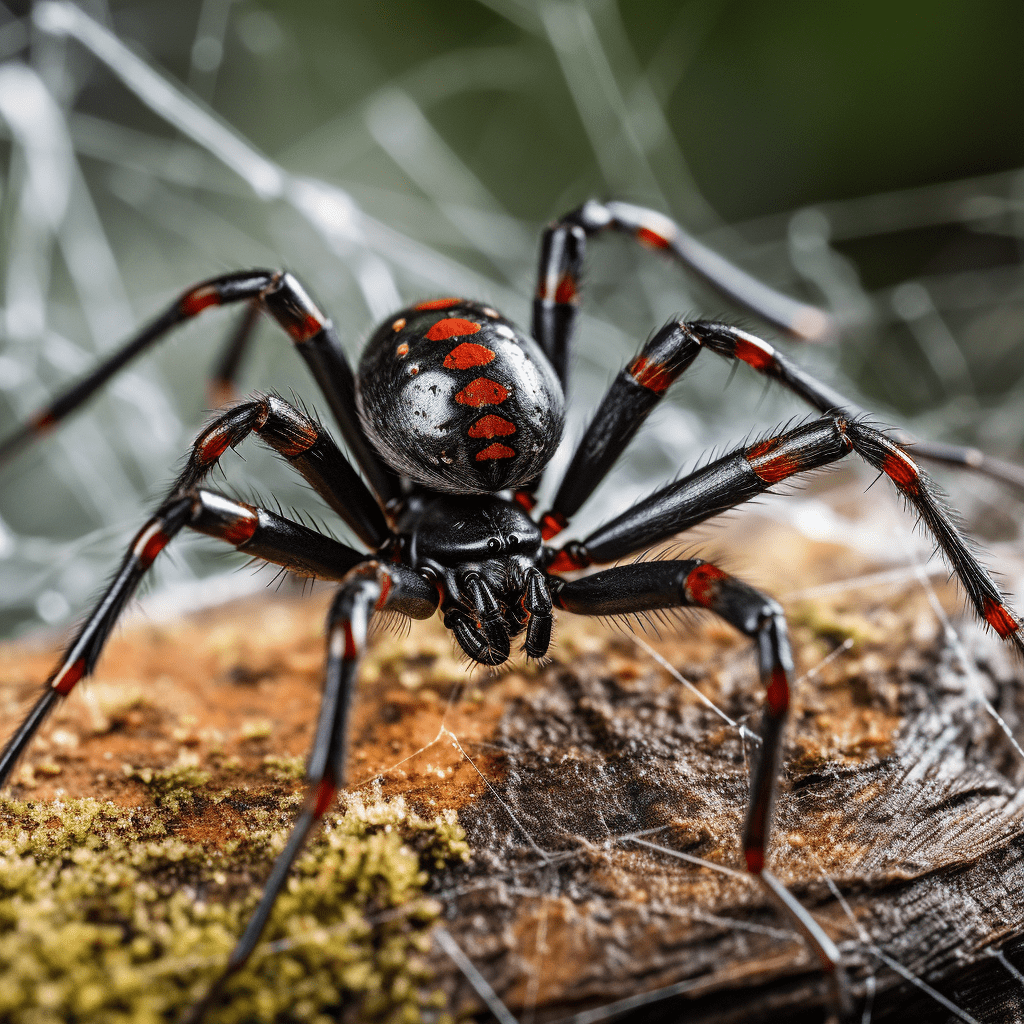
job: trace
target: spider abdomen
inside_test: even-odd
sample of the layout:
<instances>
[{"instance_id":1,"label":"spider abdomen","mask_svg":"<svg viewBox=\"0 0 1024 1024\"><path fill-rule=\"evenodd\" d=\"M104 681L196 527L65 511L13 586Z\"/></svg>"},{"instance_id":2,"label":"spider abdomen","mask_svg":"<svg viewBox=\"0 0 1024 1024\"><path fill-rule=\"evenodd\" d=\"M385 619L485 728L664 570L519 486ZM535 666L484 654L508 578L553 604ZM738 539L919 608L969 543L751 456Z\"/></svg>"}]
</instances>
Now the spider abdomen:
<instances>
[{"instance_id":1,"label":"spider abdomen","mask_svg":"<svg viewBox=\"0 0 1024 1024\"><path fill-rule=\"evenodd\" d=\"M564 415L562 386L537 343L490 307L455 298L424 302L395 314L373 334L360 361L357 384L358 410L364 429L381 456L395 469L428 488L451 493L490 493L523 485L537 475L553 455L561 437Z\"/></svg>"}]
</instances>

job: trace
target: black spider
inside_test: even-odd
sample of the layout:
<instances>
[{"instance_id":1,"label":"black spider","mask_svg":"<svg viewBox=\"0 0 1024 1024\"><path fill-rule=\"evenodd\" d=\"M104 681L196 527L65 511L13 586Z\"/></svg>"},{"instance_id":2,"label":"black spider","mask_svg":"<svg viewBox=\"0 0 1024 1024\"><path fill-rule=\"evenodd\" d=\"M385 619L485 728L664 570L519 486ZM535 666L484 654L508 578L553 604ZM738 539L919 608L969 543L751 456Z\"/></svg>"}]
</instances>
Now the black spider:
<instances>
[{"instance_id":1,"label":"black spider","mask_svg":"<svg viewBox=\"0 0 1024 1024\"><path fill-rule=\"evenodd\" d=\"M590 202L551 225L543 235L532 339L489 306L454 297L423 302L397 313L373 333L354 376L330 323L289 273L254 271L224 275L192 288L152 324L0 446L0 463L79 406L122 366L177 325L211 306L244 301L251 306L219 365L214 384L222 393L229 388L259 312L267 312L288 332L326 398L364 480L319 423L276 396L261 396L226 408L198 438L168 497L138 533L107 591L65 652L41 696L0 755L0 787L51 708L92 670L120 612L160 550L185 526L297 573L341 583L329 613L326 682L308 769L308 797L286 848L276 860L261 901L217 983L190 1014L198 1022L228 977L248 960L300 848L344 782L348 709L371 616L383 609L422 619L439 610L464 652L478 663L500 665L520 635L527 657L542 658L550 645L553 606L582 615L616 615L687 606L711 610L755 641L765 703L743 835L746 866L804 935L832 979L837 1001L846 1000L839 953L832 941L764 865L793 668L784 614L778 603L707 562L677 559L620 565L571 581L557 574L615 562L758 495L797 473L822 467L855 452L889 478L930 528L983 620L1024 652L1024 632L909 454L891 435L866 425L843 396L817 382L759 338L723 323L670 321L613 382L580 443L550 509L535 521L533 493L561 438L567 351L577 312L577 287L587 238L613 228L670 253L765 320L796 336L821 336L831 329L826 315L768 289L706 249L663 215L627 204ZM664 393L705 348L781 382L823 416L734 451L653 494L586 537L557 549L548 546L596 487ZM368 555L272 512L201 487L223 453L254 433L296 468L369 549ZM1014 471L971 450L920 444L914 453L1013 477Z\"/></svg>"}]
</instances>

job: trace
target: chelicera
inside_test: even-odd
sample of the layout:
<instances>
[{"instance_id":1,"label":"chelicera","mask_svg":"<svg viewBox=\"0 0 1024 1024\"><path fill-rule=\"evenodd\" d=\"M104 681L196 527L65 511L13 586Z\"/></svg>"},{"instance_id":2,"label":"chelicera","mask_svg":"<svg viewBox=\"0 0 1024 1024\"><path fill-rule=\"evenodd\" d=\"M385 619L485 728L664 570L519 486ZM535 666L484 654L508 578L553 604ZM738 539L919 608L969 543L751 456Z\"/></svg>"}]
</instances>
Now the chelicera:
<instances>
[{"instance_id":1,"label":"chelicera","mask_svg":"<svg viewBox=\"0 0 1024 1024\"><path fill-rule=\"evenodd\" d=\"M774 326L796 337L821 336L831 329L826 315L769 289L707 250L661 214L628 204L588 202L545 229L530 336L485 304L455 297L419 302L391 316L372 336L354 374L330 321L289 273L258 270L224 275L195 286L99 367L0 445L0 462L71 413L133 357L205 308L239 302L249 307L217 367L214 392L228 391L257 317L266 313L285 330L308 365L340 428L347 456L317 421L277 396L263 394L224 408L194 442L186 466L155 513L134 538L111 584L60 659L37 702L0 754L0 786L52 708L92 671L119 614L159 552L184 528L202 532L301 575L339 582L327 622L328 649L323 698L308 765L308 796L287 846L274 865L261 901L220 978L190 1016L197 1022L254 949L295 858L345 781L347 719L370 619L384 610L420 619L439 612L468 658L493 667L508 660L515 640L529 658L544 658L551 640L554 608L582 615L614 616L665 608L696 607L715 613L754 641L765 699L742 838L745 866L805 937L831 979L838 1002L846 1001L840 955L835 944L765 866L765 855L794 671L786 623L780 604L710 563L695 558L611 564L659 543L787 480L855 453L889 478L930 529L983 621L1023 652L1024 631L915 462L920 455L1012 477L1011 469L969 450L920 443L912 456L892 434L868 425L844 397L815 380L766 342L724 322L672 321L656 332L615 379L589 424L549 508L535 516L535 490L562 437L567 362L587 238L615 229L671 255ZM750 368L790 389L821 416L734 450L658 491L580 540L552 546L667 390L705 349ZM280 454L348 525L367 550L360 551L268 510L241 502L203 486L222 455L253 434ZM562 576L594 565L612 566L582 578Z\"/></svg>"}]
</instances>

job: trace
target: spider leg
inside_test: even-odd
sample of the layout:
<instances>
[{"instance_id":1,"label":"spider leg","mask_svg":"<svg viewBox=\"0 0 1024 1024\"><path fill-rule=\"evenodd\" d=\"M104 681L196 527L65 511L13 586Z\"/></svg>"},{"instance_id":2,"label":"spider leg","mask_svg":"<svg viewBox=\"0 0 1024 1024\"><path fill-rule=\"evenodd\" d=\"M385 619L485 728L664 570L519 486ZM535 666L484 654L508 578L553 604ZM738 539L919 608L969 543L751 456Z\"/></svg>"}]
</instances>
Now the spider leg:
<instances>
[{"instance_id":1,"label":"spider leg","mask_svg":"<svg viewBox=\"0 0 1024 1024\"><path fill-rule=\"evenodd\" d=\"M354 375L330 320L319 310L292 274L279 271L255 270L226 274L203 282L185 292L167 309L94 368L91 373L66 390L0 444L0 466L36 438L53 427L80 406L124 366L169 333L175 327L211 307L251 301L271 315L288 334L311 371L339 423L347 445L383 503L399 494L399 480L383 463L364 436L356 412ZM244 338L237 346L230 346L221 365L236 353L239 359L248 339Z\"/></svg>"},{"instance_id":2,"label":"spider leg","mask_svg":"<svg viewBox=\"0 0 1024 1024\"><path fill-rule=\"evenodd\" d=\"M198 1024L219 996L227 980L245 964L255 948L295 860L315 826L325 814L339 789L344 785L348 729L348 717L360 659L365 652L369 622L375 610L392 609L417 618L426 618L437 609L439 597L433 585L413 570L397 564L367 562L352 569L344 579L329 611L327 670L320 711L307 769L307 799L286 845L275 861L259 904L236 945L224 970L186 1018L186 1024Z\"/></svg>"},{"instance_id":3,"label":"spider leg","mask_svg":"<svg viewBox=\"0 0 1024 1024\"><path fill-rule=\"evenodd\" d=\"M744 502L797 473L822 467L855 452L890 479L931 531L982 620L1024 653L1024 627L1006 606L1003 597L946 510L938 490L902 447L883 432L835 413L734 451L642 500L609 523L595 530L583 542L571 542L553 556L547 568L556 572L585 567L594 563L607 563L661 541Z\"/></svg>"},{"instance_id":4,"label":"spider leg","mask_svg":"<svg viewBox=\"0 0 1024 1024\"><path fill-rule=\"evenodd\" d=\"M809 913L765 867L765 851L772 821L772 811L781 760L783 735L789 709L793 664L784 612L777 602L712 565L700 560L674 560L618 566L575 581L550 580L554 606L579 614L607 616L674 607L700 607L711 611L755 641L761 682L766 694L760 728L761 746L754 759L750 791L742 836L747 871L756 876L771 898L799 929L833 981L839 1002L845 1003L848 999L837 947Z\"/></svg>"},{"instance_id":5,"label":"spider leg","mask_svg":"<svg viewBox=\"0 0 1024 1024\"><path fill-rule=\"evenodd\" d=\"M786 333L808 340L823 340L835 334L835 327L830 317L819 309L785 296L743 271L684 231L681 227L661 213L624 202L600 203L592 199L548 226L542 237L537 290L533 308L533 335L547 353L565 385L568 350L577 314L578 288L588 237L610 230L619 231L652 248L665 251L733 301Z\"/></svg>"},{"instance_id":6,"label":"spider leg","mask_svg":"<svg viewBox=\"0 0 1024 1024\"><path fill-rule=\"evenodd\" d=\"M45 691L0 754L0 787L6 782L18 757L60 696L66 695L82 677L91 673L113 624L158 553L184 525L231 542L240 550L305 575L337 580L365 557L356 550L278 515L197 488L226 450L255 433L294 466L368 545L378 549L391 535L383 515L373 496L323 428L276 396L264 396L225 411L195 440L185 467L162 505L137 535L107 591L66 650Z\"/></svg>"},{"instance_id":7,"label":"spider leg","mask_svg":"<svg viewBox=\"0 0 1024 1024\"><path fill-rule=\"evenodd\" d=\"M107 589L64 652L47 681L46 689L0 753L0 789L7 781L19 757L58 700L70 693L77 683L93 671L103 647L125 605L160 552L183 527L189 527L233 544L237 549L299 573L329 580L339 580L366 557L356 550L272 512L232 500L215 492L196 490L182 494L176 491L136 535Z\"/></svg>"},{"instance_id":8,"label":"spider leg","mask_svg":"<svg viewBox=\"0 0 1024 1024\"><path fill-rule=\"evenodd\" d=\"M672 321L656 333L644 346L635 359L616 376L579 443L550 509L540 519L544 539L550 539L563 529L605 476L672 383L687 369L700 353L702 345L684 323Z\"/></svg>"},{"instance_id":9,"label":"spider leg","mask_svg":"<svg viewBox=\"0 0 1024 1024\"><path fill-rule=\"evenodd\" d=\"M208 403L215 409L240 398L236 388L236 381L241 364L250 346L262 313L262 309L258 300L249 300L233 331L229 335L208 380L207 389Z\"/></svg>"},{"instance_id":10,"label":"spider leg","mask_svg":"<svg viewBox=\"0 0 1024 1024\"><path fill-rule=\"evenodd\" d=\"M583 435L550 508L540 519L545 539L550 539L561 531L596 488L673 382L685 372L704 348L735 362L744 362L762 374L778 382L820 412L861 416L861 410L838 392L814 378L766 342L738 328L720 323L671 321L646 343L639 354L615 378ZM1024 469L986 456L978 450L930 442L918 442L899 431L894 434L901 443L914 445L915 455L972 469L1024 490Z\"/></svg>"},{"instance_id":11,"label":"spider leg","mask_svg":"<svg viewBox=\"0 0 1024 1024\"><path fill-rule=\"evenodd\" d=\"M456 602L447 597L442 606L444 626L451 630L464 652L476 661L494 666L504 663L510 655L510 639L502 618L501 609L494 591L485 579L475 569L459 574L459 589L467 604L472 610L472 615Z\"/></svg>"},{"instance_id":12,"label":"spider leg","mask_svg":"<svg viewBox=\"0 0 1024 1024\"><path fill-rule=\"evenodd\" d=\"M687 324L696 339L707 348L726 358L744 362L766 376L777 381L821 413L840 412L850 417L862 417L864 410L832 388L817 380L765 341L740 329L726 324L697 320ZM1005 484L1024 490L1024 469L1011 463L988 456L975 448L921 440L902 430L894 430L892 434L901 445L913 445L915 455L934 461L979 472Z\"/></svg>"},{"instance_id":13,"label":"spider leg","mask_svg":"<svg viewBox=\"0 0 1024 1024\"><path fill-rule=\"evenodd\" d=\"M264 395L230 408L217 416L195 441L185 467L171 493L196 487L211 471L225 451L236 446L253 432L276 451L308 481L313 488L368 546L376 550L391 536L386 520L374 497L324 428L283 400L273 395Z\"/></svg>"}]
</instances>

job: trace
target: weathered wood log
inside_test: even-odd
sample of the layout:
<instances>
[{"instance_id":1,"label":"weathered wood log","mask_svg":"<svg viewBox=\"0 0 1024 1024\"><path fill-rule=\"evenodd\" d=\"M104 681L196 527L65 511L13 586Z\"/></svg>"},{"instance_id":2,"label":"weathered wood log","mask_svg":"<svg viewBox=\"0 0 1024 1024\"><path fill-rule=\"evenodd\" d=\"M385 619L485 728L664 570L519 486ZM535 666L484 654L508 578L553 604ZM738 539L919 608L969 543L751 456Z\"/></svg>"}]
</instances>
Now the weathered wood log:
<instances>
[{"instance_id":1,"label":"weathered wood log","mask_svg":"<svg viewBox=\"0 0 1024 1024\"><path fill-rule=\"evenodd\" d=\"M426 923L403 925L402 941L427 943L414 972L388 971L366 938L367 962L400 998L353 980L352 963L335 950L308 969L361 997L365 1017L417 1011L436 1018L434 988L456 1009L480 1006L477 992L440 944L427 941L429 894L449 935L519 1019L741 1021L822 1019L829 1007L827 986L802 943L741 869L739 830L746 798L750 741L738 726L756 724L760 696L746 642L714 620L693 620L657 639L562 616L553 662L501 674L468 673L438 623L416 623L408 636L381 633L371 647L355 717L348 804L361 814L360 837L395 829L431 877L403 892ZM904 582L786 601L801 670L769 863L842 947L859 1011L870 998L873 1020L946 1021L953 1013L913 977L980 1022L1023 1019L1020 938L1024 933L1024 761L984 702L1019 736L1024 715L1019 669L999 644L969 623L958 623L963 642L946 636L925 588L909 572ZM188 888L196 901L246 900L269 869L267 829L283 829L295 805L298 770L316 721L324 597L250 602L162 624L135 624L113 641L88 692L65 703L26 758L11 795L34 805L0 805L6 869L46 852L46 829L61 825L74 796L111 801L127 815L117 828L156 829L205 855L185 855L172 880L165 861L152 860L159 897ZM871 570L864 557L746 519L742 573L777 593ZM54 648L14 645L0 653L0 722L9 727L51 667ZM278 1020L331 1010L287 992L307 961L298 958L270 984L280 986ZM174 973L180 987L159 1013L187 1004L217 964L212 946L205 961ZM397 896L375 891L355 907L369 930L396 918ZM5 899L0 880L0 945L16 932L29 887ZM52 964L18 987L20 1013L56 984ZM444 811L456 811L472 855L463 861L458 835L435 825ZM131 942L134 927L119 910L99 915ZM400 795L415 814L366 811ZM158 972L175 944L137 959ZM319 908L303 939L334 926ZM54 856L71 871L74 844L64 838ZM125 1019L150 1019L122 992ZM99 864L111 837L89 840ZM47 1019L88 1019L55 1008ZM13 983L0 965L0 999ZM678 681L688 679L720 712ZM298 941L295 922L281 956Z\"/></svg>"}]
</instances>

